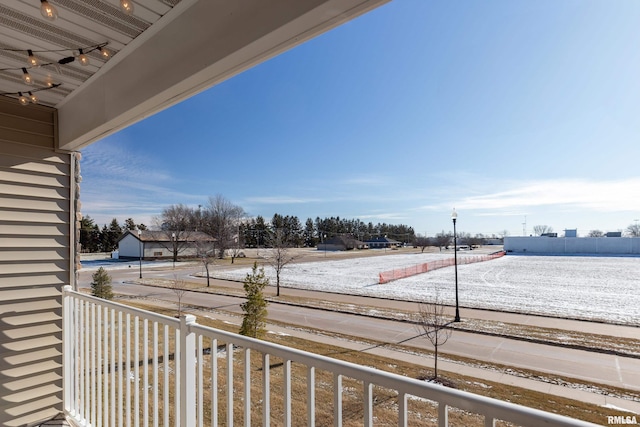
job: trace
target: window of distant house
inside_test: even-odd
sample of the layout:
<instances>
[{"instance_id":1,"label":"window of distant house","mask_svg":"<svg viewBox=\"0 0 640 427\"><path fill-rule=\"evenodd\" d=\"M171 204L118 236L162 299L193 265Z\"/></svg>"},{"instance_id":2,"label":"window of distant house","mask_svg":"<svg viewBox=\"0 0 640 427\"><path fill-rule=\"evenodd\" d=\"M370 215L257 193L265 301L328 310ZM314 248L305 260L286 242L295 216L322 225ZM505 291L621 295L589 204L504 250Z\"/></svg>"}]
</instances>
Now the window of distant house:
<instances>
[{"instance_id":1,"label":"window of distant house","mask_svg":"<svg viewBox=\"0 0 640 427\"><path fill-rule=\"evenodd\" d=\"M162 256L162 252L161 251L159 252L154 252L154 256Z\"/></svg>"}]
</instances>

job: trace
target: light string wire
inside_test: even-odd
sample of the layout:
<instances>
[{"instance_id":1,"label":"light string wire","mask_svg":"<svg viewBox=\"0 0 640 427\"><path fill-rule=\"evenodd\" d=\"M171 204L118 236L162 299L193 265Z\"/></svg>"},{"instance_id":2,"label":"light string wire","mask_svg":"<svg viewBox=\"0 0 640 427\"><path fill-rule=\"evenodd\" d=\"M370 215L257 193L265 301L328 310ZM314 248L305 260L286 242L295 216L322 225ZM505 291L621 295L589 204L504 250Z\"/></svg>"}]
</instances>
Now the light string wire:
<instances>
[{"instance_id":1,"label":"light string wire","mask_svg":"<svg viewBox=\"0 0 640 427\"><path fill-rule=\"evenodd\" d=\"M24 91L10 92L0 92L0 96L20 95L20 94L24 93L33 92L38 92L42 91L49 90L62 86L62 83L57 83L50 86L37 88L33 89L29 89Z\"/></svg>"},{"instance_id":2,"label":"light string wire","mask_svg":"<svg viewBox=\"0 0 640 427\"><path fill-rule=\"evenodd\" d=\"M0 48L0 51L13 52L49 53L69 51L73 52L75 50L85 55L94 51L98 50L104 53L106 49L104 49L110 42L105 42L75 49L64 48L62 49L42 50L7 48ZM55 62L51 62L43 63L35 66L31 65L23 67L22 66L10 68L2 68L0 71L19 71L24 69L32 69L54 65L63 65L74 61L76 57L72 55L63 58Z\"/></svg>"}]
</instances>

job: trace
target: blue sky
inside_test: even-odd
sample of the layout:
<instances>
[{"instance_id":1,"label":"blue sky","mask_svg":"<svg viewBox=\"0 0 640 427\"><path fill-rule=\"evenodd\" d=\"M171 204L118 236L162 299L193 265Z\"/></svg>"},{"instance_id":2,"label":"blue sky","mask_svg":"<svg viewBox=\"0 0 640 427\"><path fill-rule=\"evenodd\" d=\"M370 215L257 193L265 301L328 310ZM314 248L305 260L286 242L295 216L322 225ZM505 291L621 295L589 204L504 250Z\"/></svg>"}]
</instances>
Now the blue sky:
<instances>
[{"instance_id":1,"label":"blue sky","mask_svg":"<svg viewBox=\"0 0 640 427\"><path fill-rule=\"evenodd\" d=\"M206 205L210 196L221 194L254 216L295 215L303 222L308 218L335 216L413 226L417 232L431 234L451 229L450 210L458 210L458 230L471 233L522 235L525 221L527 234L536 225L549 225L559 232L576 227L582 236L592 229L620 231L640 217L640 4L638 0L447 1L439 0L396 0L222 83L186 101L83 149L81 210L102 225L115 217L150 224L163 208L173 204Z\"/></svg>"}]
</instances>

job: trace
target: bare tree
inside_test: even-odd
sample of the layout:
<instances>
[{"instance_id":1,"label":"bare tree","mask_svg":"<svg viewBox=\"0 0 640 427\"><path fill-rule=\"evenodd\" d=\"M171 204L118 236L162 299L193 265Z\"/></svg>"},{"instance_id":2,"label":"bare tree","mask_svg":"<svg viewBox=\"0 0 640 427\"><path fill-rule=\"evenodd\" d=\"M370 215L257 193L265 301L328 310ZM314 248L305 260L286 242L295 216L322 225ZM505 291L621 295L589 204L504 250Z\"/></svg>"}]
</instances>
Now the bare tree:
<instances>
[{"instance_id":1,"label":"bare tree","mask_svg":"<svg viewBox=\"0 0 640 427\"><path fill-rule=\"evenodd\" d=\"M205 269L207 281L207 287L211 286L210 285L210 268L215 262L215 255L216 251L215 244L215 240L213 241L206 239L197 239L195 243L196 254Z\"/></svg>"},{"instance_id":2,"label":"bare tree","mask_svg":"<svg viewBox=\"0 0 640 427\"><path fill-rule=\"evenodd\" d=\"M637 221L633 224L630 224L626 229L627 234L632 237L640 237L640 226Z\"/></svg>"},{"instance_id":3,"label":"bare tree","mask_svg":"<svg viewBox=\"0 0 640 427\"><path fill-rule=\"evenodd\" d=\"M294 261L297 257L290 253L290 244L285 238L284 234L281 229L276 229L274 233L270 236L269 241L271 248L267 253L265 259L270 266L275 270L276 276L276 296L280 296L280 277L282 272L288 264Z\"/></svg>"},{"instance_id":4,"label":"bare tree","mask_svg":"<svg viewBox=\"0 0 640 427\"><path fill-rule=\"evenodd\" d=\"M443 247L447 248L450 242L451 242L452 238L453 237L451 233L445 233L443 230L442 232L435 235L435 239L434 239L436 246L438 246L441 251Z\"/></svg>"},{"instance_id":5,"label":"bare tree","mask_svg":"<svg viewBox=\"0 0 640 427\"><path fill-rule=\"evenodd\" d=\"M470 237L469 241L470 249L477 248L481 246L485 243L487 239L483 234L479 233L478 233L471 237Z\"/></svg>"},{"instance_id":6,"label":"bare tree","mask_svg":"<svg viewBox=\"0 0 640 427\"><path fill-rule=\"evenodd\" d=\"M427 247L431 245L431 239L425 236L417 235L414 240L414 245L421 248L421 252L425 252L424 251Z\"/></svg>"},{"instance_id":7,"label":"bare tree","mask_svg":"<svg viewBox=\"0 0 640 427\"><path fill-rule=\"evenodd\" d=\"M448 317L444 315L444 308L437 293L433 303L419 303L418 322L419 333L425 336L431 342L434 347L434 380L438 378L438 351L440 346L445 344L452 334L452 330L448 327L452 321Z\"/></svg>"},{"instance_id":8,"label":"bare tree","mask_svg":"<svg viewBox=\"0 0 640 427\"><path fill-rule=\"evenodd\" d=\"M180 317L182 312L181 308L183 307L181 302L183 298L187 291L187 285L185 281L180 279L175 275L173 280L170 284L169 287L173 292L176 295L178 307L178 317Z\"/></svg>"},{"instance_id":9,"label":"bare tree","mask_svg":"<svg viewBox=\"0 0 640 427\"><path fill-rule=\"evenodd\" d=\"M242 235L239 231L236 236L234 238L232 246L229 250L229 251L231 258L231 263L233 264L236 258L242 256L242 248L244 247Z\"/></svg>"},{"instance_id":10,"label":"bare tree","mask_svg":"<svg viewBox=\"0 0 640 427\"><path fill-rule=\"evenodd\" d=\"M176 262L179 254L187 248L190 244L191 236L194 230L194 223L193 219L195 214L193 209L181 204L176 205L172 205L164 209L159 217L154 218L154 225L162 231L165 238L158 241L158 243L167 249L172 252L173 261Z\"/></svg>"},{"instance_id":11,"label":"bare tree","mask_svg":"<svg viewBox=\"0 0 640 427\"><path fill-rule=\"evenodd\" d=\"M592 230L588 232L588 237L604 237L604 232L600 230Z\"/></svg>"},{"instance_id":12,"label":"bare tree","mask_svg":"<svg viewBox=\"0 0 640 427\"><path fill-rule=\"evenodd\" d=\"M226 250L234 247L234 240L238 233L241 221L246 215L243 208L232 203L222 195L218 195L209 198L209 203L202 215L202 227L204 231L213 237L216 241L219 257L223 259Z\"/></svg>"},{"instance_id":13,"label":"bare tree","mask_svg":"<svg viewBox=\"0 0 640 427\"><path fill-rule=\"evenodd\" d=\"M551 233L553 232L553 228L547 225L537 225L533 227L533 231L534 235L539 236L540 236L546 233Z\"/></svg>"}]
</instances>

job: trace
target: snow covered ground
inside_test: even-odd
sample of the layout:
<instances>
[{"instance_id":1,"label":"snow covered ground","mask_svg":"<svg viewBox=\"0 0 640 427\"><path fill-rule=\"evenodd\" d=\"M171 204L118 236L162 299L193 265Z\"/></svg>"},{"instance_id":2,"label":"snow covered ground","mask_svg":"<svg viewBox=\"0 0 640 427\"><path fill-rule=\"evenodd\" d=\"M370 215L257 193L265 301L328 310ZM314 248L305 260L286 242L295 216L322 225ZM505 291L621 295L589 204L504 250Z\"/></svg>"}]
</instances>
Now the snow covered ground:
<instances>
[{"instance_id":1,"label":"snow covered ground","mask_svg":"<svg viewBox=\"0 0 640 427\"><path fill-rule=\"evenodd\" d=\"M461 307L475 307L574 318L599 320L627 324L640 325L640 258L625 257L531 256L515 256L509 255L495 260L458 266L459 299ZM382 256L309 263L291 264L281 273L281 286L417 301L430 301L437 294L445 304L455 304L454 267L448 267L381 285L377 284L379 272L450 257L450 253L445 255L437 254L415 254ZM244 269L215 271L215 277L242 281L250 270ZM275 281L275 272L267 266L265 272L273 285Z\"/></svg>"},{"instance_id":2,"label":"snow covered ground","mask_svg":"<svg viewBox=\"0 0 640 427\"><path fill-rule=\"evenodd\" d=\"M92 271L102 267L109 271L112 270L118 270L134 268L139 268L139 260L106 259L98 259L82 260L81 262L83 270ZM173 265L172 261L142 261L142 268L152 267L156 268L169 267ZM184 262L179 265L184 266Z\"/></svg>"}]
</instances>

